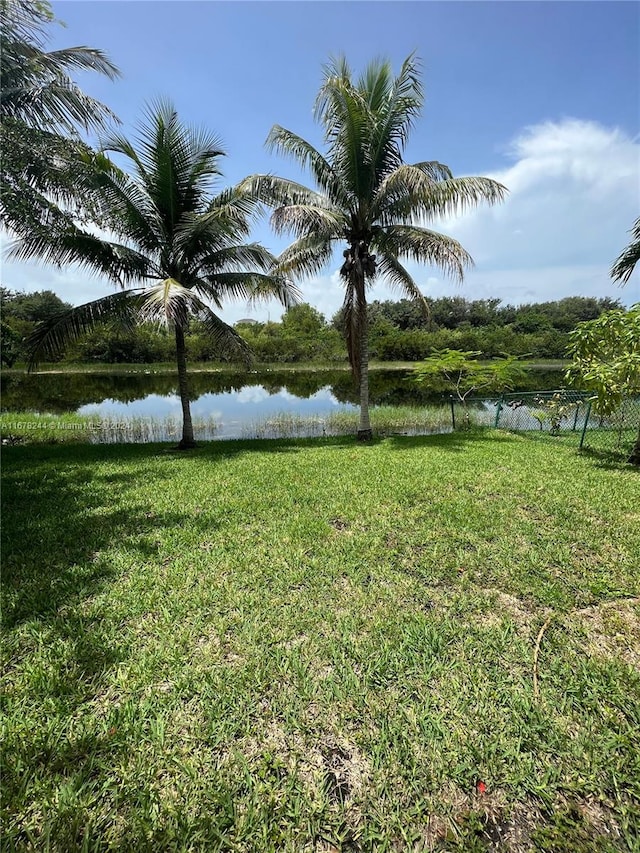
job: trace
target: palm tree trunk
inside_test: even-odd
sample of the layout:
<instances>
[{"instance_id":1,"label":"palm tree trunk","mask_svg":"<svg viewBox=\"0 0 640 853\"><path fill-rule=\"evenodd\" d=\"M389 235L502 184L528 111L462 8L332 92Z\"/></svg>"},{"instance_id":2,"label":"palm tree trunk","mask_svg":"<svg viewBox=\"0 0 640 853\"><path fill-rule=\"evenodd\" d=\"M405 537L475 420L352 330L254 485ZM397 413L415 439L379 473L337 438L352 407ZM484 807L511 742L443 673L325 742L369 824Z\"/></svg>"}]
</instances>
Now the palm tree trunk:
<instances>
[{"instance_id":1,"label":"palm tree trunk","mask_svg":"<svg viewBox=\"0 0 640 853\"><path fill-rule=\"evenodd\" d=\"M183 328L177 323L175 327L176 348L176 352L178 372L178 384L183 416L183 421L182 438L178 445L179 449L190 449L196 447L193 431L188 386L185 339Z\"/></svg>"},{"instance_id":2,"label":"palm tree trunk","mask_svg":"<svg viewBox=\"0 0 640 853\"><path fill-rule=\"evenodd\" d=\"M359 357L360 409L359 424L357 432L357 441L362 442L372 440L372 432L369 415L369 392L368 369L369 354L368 345L368 321L365 288L365 272L363 266L363 260L358 249L351 249L355 257L354 269L356 296L359 304Z\"/></svg>"},{"instance_id":3,"label":"palm tree trunk","mask_svg":"<svg viewBox=\"0 0 640 853\"><path fill-rule=\"evenodd\" d=\"M369 397L368 364L369 357L368 346L368 323L365 304L364 311L364 317L362 324L360 343L360 415L357 436L357 441L368 441L372 439L372 430L369 415Z\"/></svg>"}]
</instances>

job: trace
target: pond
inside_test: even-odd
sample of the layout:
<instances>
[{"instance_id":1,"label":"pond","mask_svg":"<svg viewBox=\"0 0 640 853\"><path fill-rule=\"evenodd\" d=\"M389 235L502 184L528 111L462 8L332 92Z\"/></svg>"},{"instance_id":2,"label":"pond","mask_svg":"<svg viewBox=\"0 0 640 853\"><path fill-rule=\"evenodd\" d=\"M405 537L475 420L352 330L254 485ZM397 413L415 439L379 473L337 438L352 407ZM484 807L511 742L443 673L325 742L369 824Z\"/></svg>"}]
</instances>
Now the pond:
<instances>
[{"instance_id":1,"label":"pond","mask_svg":"<svg viewBox=\"0 0 640 853\"><path fill-rule=\"evenodd\" d=\"M350 430L357 417L358 392L348 370L279 370L247 371L237 369L219 372L193 372L190 376L192 411L197 438L231 438L326 434ZM113 440L127 440L121 433L134 429L128 440L173 440L179 427L181 415L176 378L172 373L156 372L151 368L128 373L13 373L2 375L2 412L30 412L46 414L81 414L112 427ZM370 399L382 426L414 432L438 430L450 425L447 396L410 382L410 371L373 369L370 373ZM520 390L542 390L562 386L562 372L557 370L532 370ZM108 440L104 429L100 440Z\"/></svg>"}]
</instances>

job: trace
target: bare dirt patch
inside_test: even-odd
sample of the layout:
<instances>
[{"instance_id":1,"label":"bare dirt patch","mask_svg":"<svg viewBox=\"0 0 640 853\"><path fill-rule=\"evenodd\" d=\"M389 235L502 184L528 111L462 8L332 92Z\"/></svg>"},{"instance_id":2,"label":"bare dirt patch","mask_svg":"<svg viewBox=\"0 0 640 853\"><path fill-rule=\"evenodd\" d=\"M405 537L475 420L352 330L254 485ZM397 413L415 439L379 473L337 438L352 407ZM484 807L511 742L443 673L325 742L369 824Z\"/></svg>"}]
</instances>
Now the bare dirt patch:
<instances>
[{"instance_id":1,"label":"bare dirt patch","mask_svg":"<svg viewBox=\"0 0 640 853\"><path fill-rule=\"evenodd\" d=\"M371 771L370 763L355 745L347 740L328 736L319 746L323 761L324 769L324 785L327 796L331 802L345 804L354 799L358 798L364 793L366 782L370 775Z\"/></svg>"},{"instance_id":2,"label":"bare dirt patch","mask_svg":"<svg viewBox=\"0 0 640 853\"><path fill-rule=\"evenodd\" d=\"M492 610L484 616L484 624L492 625L499 624L503 615L508 616L514 623L518 629L524 633L530 633L532 623L540 613L527 608L526 603L514 596L494 588L483 588L482 592L491 598Z\"/></svg>"},{"instance_id":3,"label":"bare dirt patch","mask_svg":"<svg viewBox=\"0 0 640 853\"><path fill-rule=\"evenodd\" d=\"M260 735L254 735L245 739L240 747L246 759L252 764L257 764L266 755L273 756L289 773L298 776L311 800L324 796L331 804L347 807L353 804L364 795L371 772L370 762L352 741L336 734L319 735L315 740L300 732L286 731L278 721L271 720Z\"/></svg>"},{"instance_id":4,"label":"bare dirt patch","mask_svg":"<svg viewBox=\"0 0 640 853\"><path fill-rule=\"evenodd\" d=\"M556 802L552 814L544 814L537 804L530 800L507 805L501 792L480 795L466 793L452 785L444 789L444 806L442 813L429 816L420 845L413 848L412 853L434 853L448 849L447 842L459 836L462 829L468 839L471 826L473 836L481 842L483 850L489 853L536 853L541 849L537 837L538 832L548 832L553 823L553 815L568 817L570 824L576 826L576 839L589 838L597 844L599 840L617 843L621 837L620 829L610 808L591 798L571 802L560 797ZM404 851L406 847L398 846L397 851ZM552 829L551 839L555 837Z\"/></svg>"},{"instance_id":5,"label":"bare dirt patch","mask_svg":"<svg viewBox=\"0 0 640 853\"><path fill-rule=\"evenodd\" d=\"M585 648L590 655L620 659L629 665L640 670L640 598L630 598L605 603L576 611L570 619L586 633L588 639Z\"/></svg>"}]
</instances>

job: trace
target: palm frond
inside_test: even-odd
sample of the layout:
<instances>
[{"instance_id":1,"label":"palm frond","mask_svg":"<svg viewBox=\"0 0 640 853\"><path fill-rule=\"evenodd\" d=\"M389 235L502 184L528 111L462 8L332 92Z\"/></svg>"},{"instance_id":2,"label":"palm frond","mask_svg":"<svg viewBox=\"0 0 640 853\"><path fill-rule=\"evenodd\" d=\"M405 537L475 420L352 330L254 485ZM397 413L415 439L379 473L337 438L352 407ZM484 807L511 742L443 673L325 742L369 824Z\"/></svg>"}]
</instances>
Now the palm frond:
<instances>
[{"instance_id":1,"label":"palm frond","mask_svg":"<svg viewBox=\"0 0 640 853\"><path fill-rule=\"evenodd\" d=\"M19 237L26 235L31 227L41 227L54 216L71 221L93 212L92 202L85 193L79 193L79 187L92 171L89 161L91 151L83 142L29 126L15 119L4 119L0 126L0 219L1 224ZM63 209L56 210L57 205L62 205Z\"/></svg>"},{"instance_id":2,"label":"palm frond","mask_svg":"<svg viewBox=\"0 0 640 853\"><path fill-rule=\"evenodd\" d=\"M300 293L298 289L288 277L276 268L269 274L254 272L208 272L203 269L198 280L194 286L195 290L203 297L212 300L219 308L223 300L228 299L235 301L245 301L250 305L273 298L277 299L286 309L300 302Z\"/></svg>"},{"instance_id":3,"label":"palm frond","mask_svg":"<svg viewBox=\"0 0 640 853\"><path fill-rule=\"evenodd\" d=\"M0 104L2 165L0 179L2 190L0 213L3 225L19 236L26 236L31 223L40 228L37 218L41 212L48 221L55 216L51 203L63 206L78 216L89 217L94 213L85 196L83 182L86 172L88 146L81 141L79 131L101 130L119 120L108 107L85 94L68 75L75 71L95 71L112 79L119 76L118 68L100 51L84 47L46 52L44 47L48 39L47 26L53 21L48 4L33 0L0 0L2 23L0 30Z\"/></svg>"},{"instance_id":4,"label":"palm frond","mask_svg":"<svg viewBox=\"0 0 640 853\"><path fill-rule=\"evenodd\" d=\"M57 73L60 68L69 71L92 71L103 75L112 81L123 76L118 68L102 50L83 46L78 46L48 52L45 56L46 68L52 73Z\"/></svg>"},{"instance_id":5,"label":"palm frond","mask_svg":"<svg viewBox=\"0 0 640 853\"><path fill-rule=\"evenodd\" d=\"M262 211L260 199L249 190L251 189L242 182L240 184L227 188L219 193L211 199L205 213L220 220L224 218L237 224L238 228L249 228L249 224L254 218L258 218Z\"/></svg>"},{"instance_id":6,"label":"palm frond","mask_svg":"<svg viewBox=\"0 0 640 853\"><path fill-rule=\"evenodd\" d=\"M377 260L378 274L382 276L392 288L398 291L403 297L419 303L425 315L428 316L429 312L427 301L412 277L403 265L398 261L397 257L390 254L384 254Z\"/></svg>"},{"instance_id":7,"label":"palm frond","mask_svg":"<svg viewBox=\"0 0 640 853\"><path fill-rule=\"evenodd\" d=\"M75 84L70 81L67 83L59 82L42 85L4 90L1 109L3 115L18 118L28 124L36 126L40 124L67 130L74 130L77 126L86 131L103 129L108 123L118 121L117 115L105 105L87 95Z\"/></svg>"},{"instance_id":8,"label":"palm frond","mask_svg":"<svg viewBox=\"0 0 640 853\"><path fill-rule=\"evenodd\" d=\"M450 178L435 184L425 196L421 205L416 205L416 213L429 219L444 217L465 212L483 202L493 204L503 201L508 192L507 188L495 180L483 177L469 177Z\"/></svg>"},{"instance_id":9,"label":"palm frond","mask_svg":"<svg viewBox=\"0 0 640 853\"><path fill-rule=\"evenodd\" d=\"M299 183L271 175L261 175L257 174L245 178L240 185L245 191L270 207L274 208L286 205L309 205L330 208L331 204L325 196L306 187Z\"/></svg>"},{"instance_id":10,"label":"palm frond","mask_svg":"<svg viewBox=\"0 0 640 853\"><path fill-rule=\"evenodd\" d=\"M83 171L84 157L89 155L91 151L87 145L78 139L70 138L39 128L33 128L20 121L10 118L3 118L0 127L0 146L3 155L0 164L3 180L3 188L6 181L19 181L23 184L31 186L43 192L49 192L57 198L63 193L64 200L71 200L74 179Z\"/></svg>"},{"instance_id":11,"label":"palm frond","mask_svg":"<svg viewBox=\"0 0 640 853\"><path fill-rule=\"evenodd\" d=\"M324 123L325 117L332 108L332 90L326 87L329 82L338 81L345 85L351 85L352 72L345 56L342 54L334 57L331 57L327 63L323 65L323 84L318 93L314 106L314 119L320 123Z\"/></svg>"},{"instance_id":12,"label":"palm frond","mask_svg":"<svg viewBox=\"0 0 640 853\"><path fill-rule=\"evenodd\" d=\"M295 275L301 277L307 277L319 274L332 257L333 249L331 240L311 232L300 238L280 254L277 260L277 270L285 275Z\"/></svg>"},{"instance_id":13,"label":"palm frond","mask_svg":"<svg viewBox=\"0 0 640 853\"><path fill-rule=\"evenodd\" d=\"M253 360L253 355L249 346L234 328L223 322L207 305L203 304L196 317L203 323L206 332L212 340L218 352L221 357L242 362L246 365L250 365Z\"/></svg>"},{"instance_id":14,"label":"palm frond","mask_svg":"<svg viewBox=\"0 0 640 853\"><path fill-rule=\"evenodd\" d=\"M461 282L465 268L473 265L473 259L456 240L440 233L416 226L394 225L377 231L372 241L372 247L379 251L382 257L389 256L393 259L400 257L407 257L417 262L431 264L439 268L446 274Z\"/></svg>"},{"instance_id":15,"label":"palm frond","mask_svg":"<svg viewBox=\"0 0 640 853\"><path fill-rule=\"evenodd\" d=\"M75 227L72 216L66 211L61 210L54 202L37 187L31 186L29 182L18 178L7 180L7 174L3 171L1 176L2 180L2 189L0 195L0 226L10 232L19 242L32 237L34 232L45 233L49 228L60 229Z\"/></svg>"},{"instance_id":16,"label":"palm frond","mask_svg":"<svg viewBox=\"0 0 640 853\"><path fill-rule=\"evenodd\" d=\"M274 255L259 243L236 245L227 245L197 259L198 274L205 269L209 275L216 272L229 271L256 270L265 272L271 270L276 265L277 261Z\"/></svg>"},{"instance_id":17,"label":"palm frond","mask_svg":"<svg viewBox=\"0 0 640 853\"><path fill-rule=\"evenodd\" d=\"M102 274L118 285L123 286L129 282L152 277L157 274L150 260L143 254L128 246L105 240L72 225L64 217L59 228L50 228L47 223L41 227L33 227L29 232L9 246L8 256L17 260L28 260L36 258L43 262L60 267L70 264L75 264L95 274Z\"/></svg>"},{"instance_id":18,"label":"palm frond","mask_svg":"<svg viewBox=\"0 0 640 853\"><path fill-rule=\"evenodd\" d=\"M610 274L613 280L622 284L626 284L630 278L636 266L640 260L640 217L635 222L631 230L632 240L616 260L611 270Z\"/></svg>"},{"instance_id":19,"label":"palm frond","mask_svg":"<svg viewBox=\"0 0 640 853\"><path fill-rule=\"evenodd\" d=\"M367 133L370 117L364 94L352 83L348 66L345 60L338 59L325 68L325 77L316 101L315 114L324 127L324 133L329 152L329 161L342 182L351 200L351 207L360 199L364 198L370 185L371 165L368 155L368 137Z\"/></svg>"},{"instance_id":20,"label":"palm frond","mask_svg":"<svg viewBox=\"0 0 640 853\"><path fill-rule=\"evenodd\" d=\"M174 228L172 242L175 251L185 257L190 257L195 265L203 257L237 243L250 234L252 220L256 218L261 206L259 201L246 190L239 187L231 187L210 200L204 213L193 213L185 212Z\"/></svg>"},{"instance_id":21,"label":"palm frond","mask_svg":"<svg viewBox=\"0 0 640 853\"><path fill-rule=\"evenodd\" d=\"M407 219L414 215L431 193L435 184L452 179L452 173L447 166L436 161L426 161L413 164L401 164L381 181L375 192L372 206L371 215L382 224L391 224L400 218Z\"/></svg>"},{"instance_id":22,"label":"palm frond","mask_svg":"<svg viewBox=\"0 0 640 853\"><path fill-rule=\"evenodd\" d=\"M325 239L336 239L343 236L347 221L343 213L338 210L331 210L313 205L288 205L277 208L272 214L271 223L277 235L288 231L298 238L312 232Z\"/></svg>"},{"instance_id":23,"label":"palm frond","mask_svg":"<svg viewBox=\"0 0 640 853\"><path fill-rule=\"evenodd\" d=\"M148 322L172 328L178 326L183 329L187 326L189 316L199 309L201 301L191 290L174 279L169 277L152 286L145 288L143 300L139 310L141 322Z\"/></svg>"},{"instance_id":24,"label":"palm frond","mask_svg":"<svg viewBox=\"0 0 640 853\"><path fill-rule=\"evenodd\" d=\"M103 227L123 238L131 241L146 253L153 254L166 239L163 223L155 206L143 186L119 168L105 155L99 154L92 158L92 168L88 169L84 184Z\"/></svg>"},{"instance_id":25,"label":"palm frond","mask_svg":"<svg viewBox=\"0 0 640 853\"><path fill-rule=\"evenodd\" d=\"M267 150L275 150L294 159L300 165L309 169L317 185L333 204L340 205L348 205L350 200L339 178L328 161L308 142L296 134L278 125L274 125L267 139Z\"/></svg>"},{"instance_id":26,"label":"palm frond","mask_svg":"<svg viewBox=\"0 0 640 853\"><path fill-rule=\"evenodd\" d=\"M134 165L139 176L145 176L145 168L132 142L122 133L113 130L111 133L100 140L100 150L104 152L120 154L129 159Z\"/></svg>"},{"instance_id":27,"label":"palm frond","mask_svg":"<svg viewBox=\"0 0 640 853\"><path fill-rule=\"evenodd\" d=\"M85 94L71 79L70 74L77 71L93 71L115 80L121 73L102 51L82 46L48 52L43 49L46 41L45 25L49 22L41 7L36 3L3 0L1 5L3 24L0 34L0 114L3 119L12 117L34 127L45 127L51 131L74 132L78 127L86 130L102 128L117 119L108 107Z\"/></svg>"},{"instance_id":28,"label":"palm frond","mask_svg":"<svg viewBox=\"0 0 640 853\"><path fill-rule=\"evenodd\" d=\"M138 312L142 321L185 329L190 317L197 319L203 324L206 332L212 340L220 356L247 362L251 361L251 352L246 343L234 329L222 321L198 295L193 289L185 287L174 279L169 278L146 290Z\"/></svg>"},{"instance_id":29,"label":"palm frond","mask_svg":"<svg viewBox=\"0 0 640 853\"><path fill-rule=\"evenodd\" d=\"M65 348L106 320L117 318L125 325L131 327L135 324L141 301L141 289L134 289L113 294L63 312L39 324L27 339L26 344L29 371L42 361L55 358L63 352Z\"/></svg>"},{"instance_id":30,"label":"palm frond","mask_svg":"<svg viewBox=\"0 0 640 853\"><path fill-rule=\"evenodd\" d=\"M368 84L372 87L370 99L372 118L369 156L372 164L372 180L370 191L374 191L383 177L401 165L403 152L411 129L422 108L424 99L417 61L412 54L405 60L397 77L393 79L389 65L379 65L378 75L383 79L377 80L374 73L372 82Z\"/></svg>"},{"instance_id":31,"label":"palm frond","mask_svg":"<svg viewBox=\"0 0 640 853\"><path fill-rule=\"evenodd\" d=\"M390 62L382 58L377 58L368 64L358 80L357 86L365 95L366 105L372 114L379 113L387 105L393 85L393 76Z\"/></svg>"},{"instance_id":32,"label":"palm frond","mask_svg":"<svg viewBox=\"0 0 640 853\"><path fill-rule=\"evenodd\" d=\"M185 213L197 214L205 211L212 179L220 175L218 160L224 153L217 137L207 132L193 130L180 122L175 108L169 101L159 100L148 105L143 118L137 127L136 151L144 171L139 175L164 224L166 233L170 235Z\"/></svg>"}]
</instances>

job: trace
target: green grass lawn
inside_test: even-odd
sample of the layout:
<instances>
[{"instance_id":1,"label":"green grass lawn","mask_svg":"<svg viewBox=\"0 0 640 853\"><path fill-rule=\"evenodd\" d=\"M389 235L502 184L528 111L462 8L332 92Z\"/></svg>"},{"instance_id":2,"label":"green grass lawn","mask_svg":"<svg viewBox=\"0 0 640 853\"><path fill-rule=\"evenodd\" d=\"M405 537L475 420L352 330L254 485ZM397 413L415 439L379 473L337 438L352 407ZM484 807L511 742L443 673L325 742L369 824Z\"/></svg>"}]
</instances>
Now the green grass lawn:
<instances>
[{"instance_id":1,"label":"green grass lawn","mask_svg":"<svg viewBox=\"0 0 640 853\"><path fill-rule=\"evenodd\" d=\"M3 849L9 851L319 851L633 851L640 833L640 480L635 469L579 455L564 440L489 432L386 440L357 446L352 439L212 443L184 456L159 445L46 445L4 448L4 535ZM537 654L539 696L534 691L534 649L540 630L550 618Z\"/></svg>"}]
</instances>

